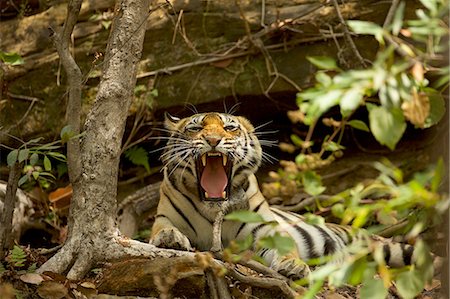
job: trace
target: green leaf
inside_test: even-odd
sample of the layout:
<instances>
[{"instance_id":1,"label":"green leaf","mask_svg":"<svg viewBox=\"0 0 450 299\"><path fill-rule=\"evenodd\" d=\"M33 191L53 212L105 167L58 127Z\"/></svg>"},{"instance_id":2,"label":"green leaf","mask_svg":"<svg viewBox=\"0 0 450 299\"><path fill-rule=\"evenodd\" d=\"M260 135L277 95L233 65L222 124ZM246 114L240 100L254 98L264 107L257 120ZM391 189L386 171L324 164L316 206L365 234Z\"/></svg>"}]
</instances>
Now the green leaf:
<instances>
[{"instance_id":1,"label":"green leaf","mask_svg":"<svg viewBox=\"0 0 450 299\"><path fill-rule=\"evenodd\" d=\"M254 212L247 210L238 210L240 211L235 211L226 215L224 219L228 220L237 221L245 223L261 223L265 222L264 218L260 215Z\"/></svg>"},{"instance_id":2,"label":"green leaf","mask_svg":"<svg viewBox=\"0 0 450 299\"><path fill-rule=\"evenodd\" d=\"M340 100L339 103L341 111L343 115L343 116L347 116L357 108L359 107L362 102L363 97L363 93L361 89L359 88L353 88L344 93L344 94Z\"/></svg>"},{"instance_id":3,"label":"green leaf","mask_svg":"<svg viewBox=\"0 0 450 299\"><path fill-rule=\"evenodd\" d=\"M72 129L70 125L67 125L62 128L60 134L62 144L67 142L73 137L76 135L74 131Z\"/></svg>"},{"instance_id":4,"label":"green leaf","mask_svg":"<svg viewBox=\"0 0 450 299\"><path fill-rule=\"evenodd\" d=\"M337 70L339 69L336 62L333 58L325 56L306 56L307 60L315 66L319 68L319 69L332 70Z\"/></svg>"},{"instance_id":5,"label":"green leaf","mask_svg":"<svg viewBox=\"0 0 450 299\"><path fill-rule=\"evenodd\" d=\"M424 126L424 128L428 128L438 123L442 118L445 114L446 109L445 104L445 102L441 94L437 93L437 92L430 89L426 90L429 100L430 106L430 110L429 115L425 121Z\"/></svg>"},{"instance_id":6,"label":"green leaf","mask_svg":"<svg viewBox=\"0 0 450 299\"><path fill-rule=\"evenodd\" d=\"M417 294L423 290L425 283L422 279L420 273L417 271L408 271L399 274L396 280L397 289L402 298L407 299L414 299Z\"/></svg>"},{"instance_id":7,"label":"green leaf","mask_svg":"<svg viewBox=\"0 0 450 299\"><path fill-rule=\"evenodd\" d=\"M353 263L350 268L349 271L348 283L352 284L350 285L355 285L360 284L364 276L364 274L367 268L370 267L370 263L368 263L366 256L364 256Z\"/></svg>"},{"instance_id":8,"label":"green leaf","mask_svg":"<svg viewBox=\"0 0 450 299\"><path fill-rule=\"evenodd\" d=\"M249 235L245 237L245 238L241 240L237 240L236 243L238 246L238 251L241 252L245 251L246 250L251 248L254 243L253 236L254 235L250 234Z\"/></svg>"},{"instance_id":9,"label":"green leaf","mask_svg":"<svg viewBox=\"0 0 450 299\"><path fill-rule=\"evenodd\" d=\"M437 12L437 1L435 0L420 0L420 1L422 4L424 6L433 13Z\"/></svg>"},{"instance_id":10,"label":"green leaf","mask_svg":"<svg viewBox=\"0 0 450 299\"><path fill-rule=\"evenodd\" d=\"M44 156L43 165L44 163L44 169L47 171L51 171L52 167L50 159L46 156Z\"/></svg>"},{"instance_id":11,"label":"green leaf","mask_svg":"<svg viewBox=\"0 0 450 299\"><path fill-rule=\"evenodd\" d=\"M263 248L276 249L279 255L285 255L292 251L295 247L295 243L291 236L283 236L278 232L277 231L274 235L270 236L264 237L258 240L258 245Z\"/></svg>"},{"instance_id":12,"label":"green leaf","mask_svg":"<svg viewBox=\"0 0 450 299\"><path fill-rule=\"evenodd\" d=\"M16 163L18 156L19 151L16 149L12 151L7 155L7 165L11 167Z\"/></svg>"},{"instance_id":13,"label":"green leaf","mask_svg":"<svg viewBox=\"0 0 450 299\"><path fill-rule=\"evenodd\" d=\"M40 141L44 139L43 137L40 137L32 139L25 143L30 145L32 144L36 144Z\"/></svg>"},{"instance_id":14,"label":"green leaf","mask_svg":"<svg viewBox=\"0 0 450 299\"><path fill-rule=\"evenodd\" d=\"M50 156L62 162L66 162L66 160L67 160L65 155L61 153L55 152L49 152L45 153L49 156Z\"/></svg>"},{"instance_id":15,"label":"green leaf","mask_svg":"<svg viewBox=\"0 0 450 299\"><path fill-rule=\"evenodd\" d=\"M25 161L28 157L29 153L29 149L23 149L19 151L18 155L18 159L19 163Z\"/></svg>"},{"instance_id":16,"label":"green leaf","mask_svg":"<svg viewBox=\"0 0 450 299\"><path fill-rule=\"evenodd\" d=\"M12 263L15 267L23 267L26 260L26 254L20 246L14 245L14 246L10 253L9 257Z\"/></svg>"},{"instance_id":17,"label":"green leaf","mask_svg":"<svg viewBox=\"0 0 450 299\"><path fill-rule=\"evenodd\" d=\"M308 291L300 298L304 299L312 299L316 298L315 295L321 290L324 283L324 280L316 280L318 281L314 281L314 283L308 287Z\"/></svg>"},{"instance_id":18,"label":"green leaf","mask_svg":"<svg viewBox=\"0 0 450 299\"><path fill-rule=\"evenodd\" d=\"M323 144L323 148L324 150L334 152L340 150L345 149L345 147L335 142L331 141L328 141Z\"/></svg>"},{"instance_id":19,"label":"green leaf","mask_svg":"<svg viewBox=\"0 0 450 299\"><path fill-rule=\"evenodd\" d=\"M326 189L322 184L321 179L322 178L313 171L309 170L302 173L302 183L306 192L311 195L316 196L322 193Z\"/></svg>"},{"instance_id":20,"label":"green leaf","mask_svg":"<svg viewBox=\"0 0 450 299\"><path fill-rule=\"evenodd\" d=\"M363 282L360 291L360 298L369 299L385 299L388 293L386 289L383 284L383 281L379 279L376 279L372 277L366 277Z\"/></svg>"},{"instance_id":21,"label":"green leaf","mask_svg":"<svg viewBox=\"0 0 450 299\"><path fill-rule=\"evenodd\" d=\"M149 171L150 173L150 168L148 160L148 152L144 149L141 147L136 146L129 149L124 153L125 157L135 165L140 166L144 166L148 173Z\"/></svg>"},{"instance_id":22,"label":"green leaf","mask_svg":"<svg viewBox=\"0 0 450 299\"><path fill-rule=\"evenodd\" d=\"M11 53L0 51L0 60L1 60L6 64L12 65L12 66L24 64L24 60L23 59L19 54L15 53Z\"/></svg>"},{"instance_id":23,"label":"green leaf","mask_svg":"<svg viewBox=\"0 0 450 299\"><path fill-rule=\"evenodd\" d=\"M28 178L28 175L26 174L24 175L19 179L18 184L19 188L21 186L26 182L27 182Z\"/></svg>"},{"instance_id":24,"label":"green leaf","mask_svg":"<svg viewBox=\"0 0 450 299\"><path fill-rule=\"evenodd\" d=\"M433 175L431 180L431 184L430 188L432 192L437 192L439 188L444 172L444 166L442 157L440 157L437 163L434 168Z\"/></svg>"},{"instance_id":25,"label":"green leaf","mask_svg":"<svg viewBox=\"0 0 450 299\"><path fill-rule=\"evenodd\" d=\"M388 146L392 150L394 150L397 143L398 143L406 129L406 125L404 117L401 109L397 108L388 109L382 106L377 106L370 104L368 104L370 129L375 138L380 144Z\"/></svg>"},{"instance_id":26,"label":"green leaf","mask_svg":"<svg viewBox=\"0 0 450 299\"><path fill-rule=\"evenodd\" d=\"M37 153L33 153L30 157L30 165L34 166L38 162L39 156Z\"/></svg>"},{"instance_id":27,"label":"green leaf","mask_svg":"<svg viewBox=\"0 0 450 299\"><path fill-rule=\"evenodd\" d=\"M403 24L404 10L405 6L405 2L402 1L398 6L395 12L395 13L392 24L392 31L393 35L397 36L399 33L401 29Z\"/></svg>"},{"instance_id":28,"label":"green leaf","mask_svg":"<svg viewBox=\"0 0 450 299\"><path fill-rule=\"evenodd\" d=\"M37 171L33 171L32 174L33 177L36 181L39 177L39 174L41 174Z\"/></svg>"},{"instance_id":29,"label":"green leaf","mask_svg":"<svg viewBox=\"0 0 450 299\"><path fill-rule=\"evenodd\" d=\"M360 34L374 35L376 39L380 42L383 42L382 38L383 34L383 28L376 24L372 22L363 21L355 20L350 20L346 22L348 25L355 33Z\"/></svg>"},{"instance_id":30,"label":"green leaf","mask_svg":"<svg viewBox=\"0 0 450 299\"><path fill-rule=\"evenodd\" d=\"M56 179L54 175L52 173L43 171L44 172L40 172L39 174L41 177L44 176L49 177L53 179Z\"/></svg>"},{"instance_id":31,"label":"green leaf","mask_svg":"<svg viewBox=\"0 0 450 299\"><path fill-rule=\"evenodd\" d=\"M363 121L359 120L350 120L352 121L348 121L347 124L356 129L368 132L370 132L369 128L367 126Z\"/></svg>"}]
</instances>

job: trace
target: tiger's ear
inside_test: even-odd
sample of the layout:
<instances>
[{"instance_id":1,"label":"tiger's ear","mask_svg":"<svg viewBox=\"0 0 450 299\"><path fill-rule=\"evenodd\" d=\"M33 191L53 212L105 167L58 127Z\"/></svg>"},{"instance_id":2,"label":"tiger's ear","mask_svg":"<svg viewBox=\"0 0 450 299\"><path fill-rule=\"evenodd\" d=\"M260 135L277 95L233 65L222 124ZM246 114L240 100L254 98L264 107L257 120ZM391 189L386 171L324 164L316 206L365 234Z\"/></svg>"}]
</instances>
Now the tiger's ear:
<instances>
[{"instance_id":1,"label":"tiger's ear","mask_svg":"<svg viewBox=\"0 0 450 299\"><path fill-rule=\"evenodd\" d=\"M244 128L246 128L248 132L252 132L254 131L254 127L253 126L247 118L240 116L237 117L242 126L244 126Z\"/></svg>"},{"instance_id":2,"label":"tiger's ear","mask_svg":"<svg viewBox=\"0 0 450 299\"><path fill-rule=\"evenodd\" d=\"M172 131L178 130L177 129L177 125L180 120L180 118L171 115L167 112L164 113L165 119L164 124L166 128Z\"/></svg>"}]
</instances>

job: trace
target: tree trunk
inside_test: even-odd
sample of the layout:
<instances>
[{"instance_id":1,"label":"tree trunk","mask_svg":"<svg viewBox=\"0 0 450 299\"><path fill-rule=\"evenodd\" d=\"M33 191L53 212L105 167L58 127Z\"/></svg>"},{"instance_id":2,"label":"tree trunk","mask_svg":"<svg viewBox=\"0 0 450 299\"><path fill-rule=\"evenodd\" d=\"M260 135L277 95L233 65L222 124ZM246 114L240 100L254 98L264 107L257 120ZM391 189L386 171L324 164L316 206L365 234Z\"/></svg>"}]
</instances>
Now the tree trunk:
<instances>
[{"instance_id":1,"label":"tree trunk","mask_svg":"<svg viewBox=\"0 0 450 299\"><path fill-rule=\"evenodd\" d=\"M96 100L85 122L85 133L81 145L81 177L74 182L74 190L69 221L69 236L62 249L41 267L40 271L64 272L71 267L67 278L74 279L82 277L95 264L113 258L117 258L133 249L133 245L125 248L115 225L116 205L116 194L121 141L136 79L136 66L141 56L146 21L150 5L150 0L122 0L117 3L115 10L116 16L112 27L104 63L103 74Z\"/></svg>"},{"instance_id":2,"label":"tree trunk","mask_svg":"<svg viewBox=\"0 0 450 299\"><path fill-rule=\"evenodd\" d=\"M23 167L23 163L16 162L11 166L4 202L3 209L0 213L0 261L4 258L7 252L11 248L13 241L12 234L12 226L14 209L17 189L18 187L18 182L21 175L21 171Z\"/></svg>"}]
</instances>

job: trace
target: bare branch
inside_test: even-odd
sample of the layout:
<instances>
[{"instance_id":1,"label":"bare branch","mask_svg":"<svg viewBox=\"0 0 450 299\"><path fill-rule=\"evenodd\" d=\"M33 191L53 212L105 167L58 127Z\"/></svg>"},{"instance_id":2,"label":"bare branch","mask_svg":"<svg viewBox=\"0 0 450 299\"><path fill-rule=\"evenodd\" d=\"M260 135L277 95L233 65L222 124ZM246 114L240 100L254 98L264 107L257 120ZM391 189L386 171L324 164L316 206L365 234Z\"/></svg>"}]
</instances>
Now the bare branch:
<instances>
[{"instance_id":1,"label":"bare branch","mask_svg":"<svg viewBox=\"0 0 450 299\"><path fill-rule=\"evenodd\" d=\"M344 29L344 36L352 51L363 67L367 67L367 65L363 58L359 52L351 36L350 32L344 19L339 8L339 3L338 5L337 0L332 0L338 17L342 24Z\"/></svg>"},{"instance_id":2,"label":"bare branch","mask_svg":"<svg viewBox=\"0 0 450 299\"><path fill-rule=\"evenodd\" d=\"M66 115L71 130L75 135L79 135L80 131L81 103L81 96L82 74L80 69L70 51L70 46L72 42L71 37L81 9L82 0L70 0L67 9L67 16L63 28L61 32L56 32L53 37L53 41L59 55L62 64L67 74L68 82L68 99ZM79 138L72 138L68 143L68 147L67 160L69 172L69 177L72 184L75 184L81 174L80 151Z\"/></svg>"}]
</instances>

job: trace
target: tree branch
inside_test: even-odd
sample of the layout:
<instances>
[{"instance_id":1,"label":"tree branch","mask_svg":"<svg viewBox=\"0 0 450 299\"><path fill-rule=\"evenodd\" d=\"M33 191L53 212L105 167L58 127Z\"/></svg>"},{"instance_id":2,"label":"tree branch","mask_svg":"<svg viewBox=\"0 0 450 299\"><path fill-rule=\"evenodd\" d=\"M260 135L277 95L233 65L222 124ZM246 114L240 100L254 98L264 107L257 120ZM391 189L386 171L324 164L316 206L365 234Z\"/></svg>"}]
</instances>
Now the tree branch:
<instances>
[{"instance_id":1,"label":"tree branch","mask_svg":"<svg viewBox=\"0 0 450 299\"><path fill-rule=\"evenodd\" d=\"M15 203L16 192L18 187L18 183L21 173L23 167L23 163L16 162L10 169L8 181L4 202L3 209L0 213L0 260L4 260L3 259L10 248L12 244L12 222Z\"/></svg>"},{"instance_id":2,"label":"tree branch","mask_svg":"<svg viewBox=\"0 0 450 299\"><path fill-rule=\"evenodd\" d=\"M81 103L81 96L82 74L80 69L70 51L70 46L72 41L71 37L81 9L82 0L70 0L68 4L67 15L62 31L54 33L53 40L62 64L67 75L68 85L68 99L66 115L70 128L74 135L79 135L80 131ZM72 184L74 186L81 173L80 152L79 137L75 137L68 141L67 160L69 177Z\"/></svg>"}]
</instances>

